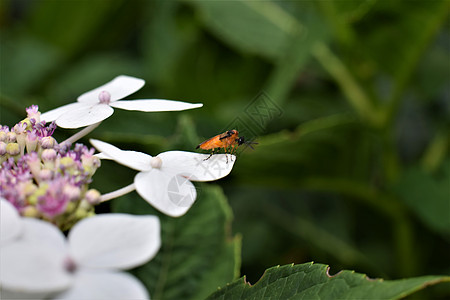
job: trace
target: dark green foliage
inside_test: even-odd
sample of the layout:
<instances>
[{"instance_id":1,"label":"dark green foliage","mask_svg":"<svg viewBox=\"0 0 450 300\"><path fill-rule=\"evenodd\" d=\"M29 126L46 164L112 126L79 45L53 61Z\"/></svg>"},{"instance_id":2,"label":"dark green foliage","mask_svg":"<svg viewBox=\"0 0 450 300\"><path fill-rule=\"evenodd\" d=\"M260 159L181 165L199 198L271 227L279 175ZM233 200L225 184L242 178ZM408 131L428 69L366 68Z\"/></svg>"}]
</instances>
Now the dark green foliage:
<instances>
[{"instance_id":1,"label":"dark green foliage","mask_svg":"<svg viewBox=\"0 0 450 300\"><path fill-rule=\"evenodd\" d=\"M431 285L440 282L450 281L450 277L426 276L415 278L399 280L385 281L381 279L372 279L363 274L356 273L352 271L343 271L331 276L326 265L307 263L309 264L279 266L268 269L259 281L252 285L246 282L244 277L230 284L211 295L208 299L261 299L265 298L278 299L377 299L399 299L408 295L422 288L427 285Z\"/></svg>"}]
</instances>

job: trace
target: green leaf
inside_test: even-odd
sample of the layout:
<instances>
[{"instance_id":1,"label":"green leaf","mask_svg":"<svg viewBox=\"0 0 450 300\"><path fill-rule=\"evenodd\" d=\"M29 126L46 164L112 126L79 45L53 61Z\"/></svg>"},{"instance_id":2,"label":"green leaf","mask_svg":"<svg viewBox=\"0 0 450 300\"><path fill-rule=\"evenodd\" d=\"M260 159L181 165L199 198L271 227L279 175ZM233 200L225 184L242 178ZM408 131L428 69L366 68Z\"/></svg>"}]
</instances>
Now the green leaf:
<instances>
[{"instance_id":1,"label":"green leaf","mask_svg":"<svg viewBox=\"0 0 450 300\"><path fill-rule=\"evenodd\" d=\"M258 2L250 1L199 1L191 0L190 2L199 8L200 13L207 27L225 41L233 46L246 52L250 52L262 55L269 58L277 58L285 52L289 36L301 27L295 18L283 9L279 4L269 1Z\"/></svg>"},{"instance_id":2,"label":"green leaf","mask_svg":"<svg viewBox=\"0 0 450 300\"><path fill-rule=\"evenodd\" d=\"M406 171L394 187L394 191L396 191L402 201L411 208L414 212L430 229L443 234L450 234L450 200L449 193L450 171L450 160L447 160L443 165L440 171L433 176L418 167L414 167Z\"/></svg>"},{"instance_id":3,"label":"green leaf","mask_svg":"<svg viewBox=\"0 0 450 300\"><path fill-rule=\"evenodd\" d=\"M237 278L240 265L240 238L232 236L230 231L232 214L222 191L219 187L205 184L198 187L198 197L196 202L186 215L180 218L171 218L160 214L162 233L162 247L156 257L149 263L136 269L134 273L147 287L153 299L202 299L209 295L218 287ZM133 202L128 201L120 201L116 207L118 211L139 214L157 214L143 199L137 199Z\"/></svg>"},{"instance_id":4,"label":"green leaf","mask_svg":"<svg viewBox=\"0 0 450 300\"><path fill-rule=\"evenodd\" d=\"M425 286L450 281L450 277L442 276L426 276L407 279L387 281L380 279L370 279L365 275L346 270L332 276L329 275L329 267L321 264L306 263L299 265L291 265L279 266L268 269L256 284L251 285L247 282L244 277L220 289L207 299L329 299L399 299L425 287Z\"/></svg>"}]
</instances>

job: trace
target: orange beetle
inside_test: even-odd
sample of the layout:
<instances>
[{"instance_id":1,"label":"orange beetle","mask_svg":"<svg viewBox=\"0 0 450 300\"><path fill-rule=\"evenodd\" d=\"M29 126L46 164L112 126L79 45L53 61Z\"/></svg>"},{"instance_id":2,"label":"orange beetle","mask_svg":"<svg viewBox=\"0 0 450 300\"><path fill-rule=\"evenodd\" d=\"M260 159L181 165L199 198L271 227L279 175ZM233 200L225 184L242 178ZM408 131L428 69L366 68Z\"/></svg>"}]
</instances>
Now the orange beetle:
<instances>
[{"instance_id":1,"label":"orange beetle","mask_svg":"<svg viewBox=\"0 0 450 300\"><path fill-rule=\"evenodd\" d=\"M199 148L205 150L212 150L212 153L205 160L209 159L214 153L216 149L220 150L220 148L224 148L226 155L227 153L227 149L231 148L230 153L231 155L235 152L237 147L243 144L247 144L250 148L254 149L250 144L258 144L254 142L245 141L244 137L238 137L238 131L233 129L223 133L215 136L203 142L196 147L197 150ZM228 156L227 159L228 162Z\"/></svg>"}]
</instances>

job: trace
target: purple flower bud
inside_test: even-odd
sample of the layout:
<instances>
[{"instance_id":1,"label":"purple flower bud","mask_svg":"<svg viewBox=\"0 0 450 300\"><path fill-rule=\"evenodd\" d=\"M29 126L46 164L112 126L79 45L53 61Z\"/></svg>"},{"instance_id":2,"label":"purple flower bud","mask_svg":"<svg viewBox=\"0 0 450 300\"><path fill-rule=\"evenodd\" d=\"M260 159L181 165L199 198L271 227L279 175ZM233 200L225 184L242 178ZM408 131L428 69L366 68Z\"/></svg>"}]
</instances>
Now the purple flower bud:
<instances>
[{"instance_id":1,"label":"purple flower bud","mask_svg":"<svg viewBox=\"0 0 450 300\"><path fill-rule=\"evenodd\" d=\"M42 151L41 157L44 163L47 162L54 162L57 156L57 152L53 149L46 149Z\"/></svg>"},{"instance_id":2,"label":"purple flower bud","mask_svg":"<svg viewBox=\"0 0 450 300\"><path fill-rule=\"evenodd\" d=\"M26 139L26 143L27 153L29 153L36 150L36 149L38 142L38 137L35 130L33 130L27 134Z\"/></svg>"},{"instance_id":3,"label":"purple flower bud","mask_svg":"<svg viewBox=\"0 0 450 300\"><path fill-rule=\"evenodd\" d=\"M40 143L41 147L44 149L54 148L57 143L55 139L54 138L50 136L46 136L41 138Z\"/></svg>"},{"instance_id":4,"label":"purple flower bud","mask_svg":"<svg viewBox=\"0 0 450 300\"><path fill-rule=\"evenodd\" d=\"M67 180L63 178L59 178L49 183L44 195L38 197L38 201L37 206L38 210L45 216L51 218L61 214L65 211L67 204L71 199L64 193L64 189L67 184Z\"/></svg>"},{"instance_id":5,"label":"purple flower bud","mask_svg":"<svg viewBox=\"0 0 450 300\"><path fill-rule=\"evenodd\" d=\"M43 169L39 171L39 176L38 174L39 181L50 181L53 177L54 171L53 171L49 169Z\"/></svg>"},{"instance_id":6,"label":"purple flower bud","mask_svg":"<svg viewBox=\"0 0 450 300\"><path fill-rule=\"evenodd\" d=\"M40 122L40 112L38 111L38 107L37 105L33 105L27 108L26 107L27 116L29 119L33 119L37 122Z\"/></svg>"},{"instance_id":7,"label":"purple flower bud","mask_svg":"<svg viewBox=\"0 0 450 300\"><path fill-rule=\"evenodd\" d=\"M98 99L99 97L99 102L103 104L109 104L111 99L111 94L107 91L102 91L102 93L101 91L99 95Z\"/></svg>"},{"instance_id":8,"label":"purple flower bud","mask_svg":"<svg viewBox=\"0 0 450 300\"><path fill-rule=\"evenodd\" d=\"M2 156L6 154L6 145L8 144L4 143L6 142L0 141L0 155Z\"/></svg>"},{"instance_id":9,"label":"purple flower bud","mask_svg":"<svg viewBox=\"0 0 450 300\"><path fill-rule=\"evenodd\" d=\"M17 134L24 134L26 130L27 126L28 125L24 122L20 122L13 127L13 131Z\"/></svg>"},{"instance_id":10,"label":"purple flower bud","mask_svg":"<svg viewBox=\"0 0 450 300\"><path fill-rule=\"evenodd\" d=\"M69 198L70 201L75 201L79 199L80 197L81 192L80 188L72 185L67 184L63 189L63 192L65 196Z\"/></svg>"},{"instance_id":11,"label":"purple flower bud","mask_svg":"<svg viewBox=\"0 0 450 300\"><path fill-rule=\"evenodd\" d=\"M16 142L16 133L14 132L9 132L7 133L6 134L6 142L12 143Z\"/></svg>"},{"instance_id":12,"label":"purple flower bud","mask_svg":"<svg viewBox=\"0 0 450 300\"><path fill-rule=\"evenodd\" d=\"M13 129L16 135L16 140L19 145L21 153L23 154L23 151L25 147L26 143L26 130L27 124L24 122L20 122L14 126Z\"/></svg>"},{"instance_id":13,"label":"purple flower bud","mask_svg":"<svg viewBox=\"0 0 450 300\"><path fill-rule=\"evenodd\" d=\"M41 162L36 152L32 152L32 153L26 155L25 158L26 163L28 166L31 172L35 178L40 178L41 164Z\"/></svg>"}]
</instances>

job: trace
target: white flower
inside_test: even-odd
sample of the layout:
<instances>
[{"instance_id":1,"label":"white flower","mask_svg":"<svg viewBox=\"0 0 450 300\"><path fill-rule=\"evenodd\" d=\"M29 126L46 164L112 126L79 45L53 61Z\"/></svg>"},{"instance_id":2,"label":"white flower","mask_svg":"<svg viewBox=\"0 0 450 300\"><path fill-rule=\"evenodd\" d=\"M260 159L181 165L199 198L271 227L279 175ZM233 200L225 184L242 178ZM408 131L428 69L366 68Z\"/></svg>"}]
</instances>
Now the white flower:
<instances>
[{"instance_id":1,"label":"white flower","mask_svg":"<svg viewBox=\"0 0 450 300\"><path fill-rule=\"evenodd\" d=\"M77 102L65 105L42 114L39 118L47 122L55 121L58 126L65 128L77 128L91 125L102 121L112 115L114 111L113 107L128 110L135 110L147 112L176 111L197 108L204 105L200 103L194 104L178 101L154 99L119 101L118 100L132 94L141 88L146 83L142 79L121 75L109 82L93 90L87 92L78 97Z\"/></svg>"},{"instance_id":2,"label":"white flower","mask_svg":"<svg viewBox=\"0 0 450 300\"><path fill-rule=\"evenodd\" d=\"M140 172L134 177L134 186L139 195L157 209L170 216L177 217L185 214L194 202L197 196L196 190L191 181L211 181L219 179L228 175L231 171L235 160L235 156L231 154L231 159L227 159L225 154L219 154L213 155L210 159L204 160L210 155L197 153L181 151L170 151L161 153L154 157L140 152L132 151L124 151L110 144L97 140L90 139L91 144L101 152L100 158L107 159L111 159L117 162Z\"/></svg>"},{"instance_id":3,"label":"white flower","mask_svg":"<svg viewBox=\"0 0 450 300\"><path fill-rule=\"evenodd\" d=\"M137 216L122 214L104 214L81 220L73 227L67 238L53 225L44 221L28 218L20 219L24 223L22 235L15 241L2 246L0 256L0 283L3 295L7 294L15 296L42 298L54 297L58 299L145 299L149 298L147 291L140 281L131 275L120 271L126 269L132 268L145 263L155 256L160 247L160 226L159 219L154 216Z\"/></svg>"}]
</instances>

